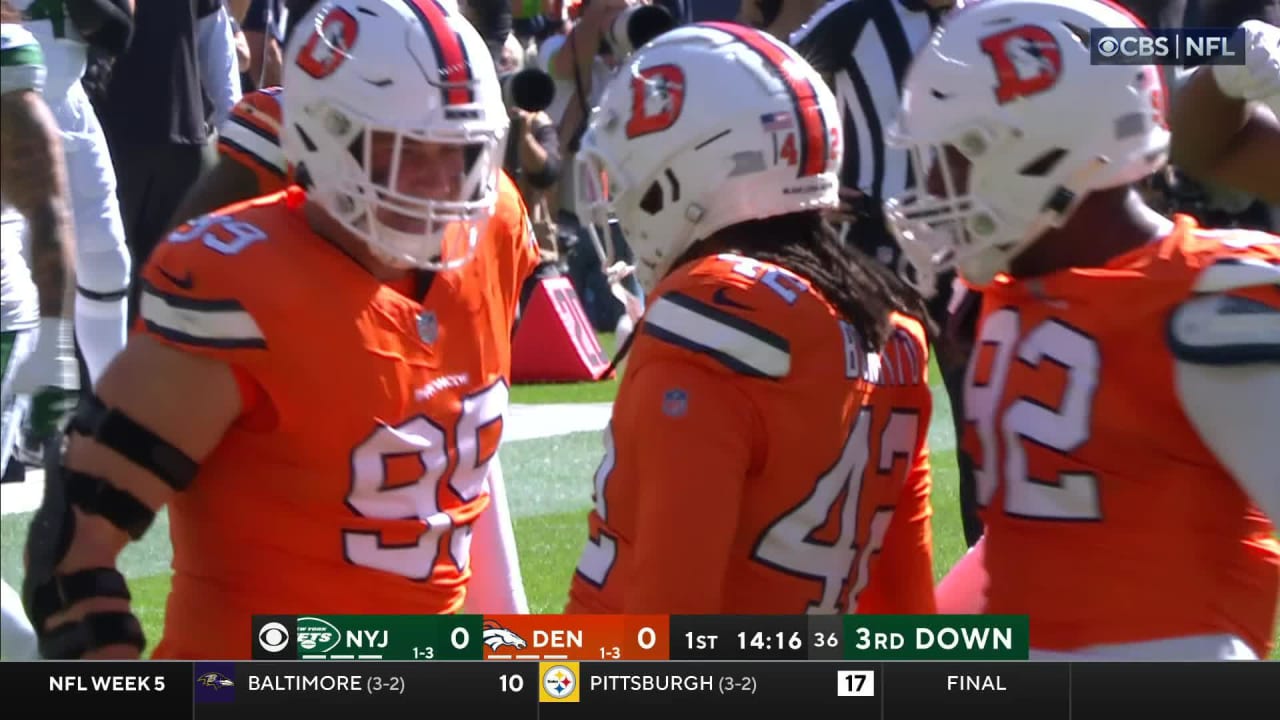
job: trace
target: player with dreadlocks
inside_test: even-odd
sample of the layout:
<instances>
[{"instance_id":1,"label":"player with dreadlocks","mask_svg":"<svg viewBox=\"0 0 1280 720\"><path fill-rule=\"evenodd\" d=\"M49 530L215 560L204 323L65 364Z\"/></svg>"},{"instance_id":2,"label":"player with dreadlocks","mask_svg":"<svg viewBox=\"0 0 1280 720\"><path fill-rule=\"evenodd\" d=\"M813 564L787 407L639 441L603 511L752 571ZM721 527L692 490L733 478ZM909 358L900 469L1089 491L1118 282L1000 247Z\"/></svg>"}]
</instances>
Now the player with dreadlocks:
<instances>
[{"instance_id":1,"label":"player with dreadlocks","mask_svg":"<svg viewBox=\"0 0 1280 720\"><path fill-rule=\"evenodd\" d=\"M841 246L821 215L836 206L842 131L835 99L815 71L781 42L741 25L706 23L673 30L638 51L608 86L588 125L577 161L580 217L599 227L614 213L636 256L635 274L649 294L606 436L606 454L595 478L589 533L572 585L567 613L933 613L927 434L931 410L923 307L916 295L870 258Z\"/></svg>"}]
</instances>

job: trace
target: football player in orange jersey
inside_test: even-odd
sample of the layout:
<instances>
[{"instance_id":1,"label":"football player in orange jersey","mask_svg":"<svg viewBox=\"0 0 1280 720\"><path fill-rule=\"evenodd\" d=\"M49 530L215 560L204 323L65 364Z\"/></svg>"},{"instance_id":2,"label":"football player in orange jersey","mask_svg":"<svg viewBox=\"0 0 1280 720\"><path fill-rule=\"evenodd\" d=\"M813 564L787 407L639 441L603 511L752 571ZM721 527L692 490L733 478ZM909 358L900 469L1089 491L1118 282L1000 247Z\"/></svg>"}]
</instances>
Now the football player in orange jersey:
<instances>
[{"instance_id":1,"label":"football player in orange jersey","mask_svg":"<svg viewBox=\"0 0 1280 720\"><path fill-rule=\"evenodd\" d=\"M114 567L119 550L145 532L159 507L169 505L174 575L156 658L249 658L253 613L452 613L462 608L469 578L472 529L481 530L490 500L486 474L499 443L508 396L510 332L520 284L538 261L532 242L505 244L480 228L493 214L507 121L495 72L476 30L432 0L324 0L316 10L317 20L287 45L283 149L306 186L232 206L182 226L155 250L145 273L139 331L71 423L63 464L53 469L28 540L29 569L23 591L46 657L134 657L143 647L141 628L129 608L127 582Z\"/></svg>"},{"instance_id":2,"label":"football player in orange jersey","mask_svg":"<svg viewBox=\"0 0 1280 720\"><path fill-rule=\"evenodd\" d=\"M896 141L910 148L922 191L891 199L885 208L900 242L925 275L956 267L967 284L983 292L983 310L965 382L967 427L962 441L973 456L986 534L980 546L987 577L982 611L1030 615L1032 657L1048 659L1239 659L1263 657L1270 651L1280 596L1280 547L1268 518L1280 517L1280 445L1280 237L1256 232L1203 230L1189 217L1164 218L1145 206L1132 185L1164 166L1169 143L1163 86L1157 67L1090 63L1090 30L1138 27L1129 15L1108 4L1041 0L984 0L948 17L907 75Z\"/></svg>"},{"instance_id":3,"label":"football player in orange jersey","mask_svg":"<svg viewBox=\"0 0 1280 720\"><path fill-rule=\"evenodd\" d=\"M293 168L280 143L283 87L263 88L243 96L218 134L218 162L192 187L175 215L174 226L231 204L278 192L295 182ZM528 611L520 568L514 546L514 532L500 460L495 456L489 464L489 481L492 511L484 516L483 526L493 523L497 531L480 534L477 555L483 555L487 561L479 563L470 583L466 609L470 612L517 613ZM503 247L534 241L531 221L517 184L504 170L500 171L498 192L493 219L484 228L495 235L493 241ZM316 0L298 0L290 3L287 39L299 25L314 24L317 15L309 12ZM450 1L438 3L453 12L458 3ZM503 548L489 548L489 541L502 541Z\"/></svg>"},{"instance_id":4,"label":"football player in orange jersey","mask_svg":"<svg viewBox=\"0 0 1280 720\"><path fill-rule=\"evenodd\" d=\"M926 443L931 411L923 306L912 292L870 258L843 249L820 213L837 205L841 128L835 99L817 74L788 47L764 33L735 24L707 23L676 28L640 49L607 87L586 131L577 160L580 217L601 226L615 212L637 259L635 271L651 300L637 330L606 438L606 455L595 476L589 534L571 586L568 613L932 613L934 608L929 497L931 482Z\"/></svg>"}]
</instances>

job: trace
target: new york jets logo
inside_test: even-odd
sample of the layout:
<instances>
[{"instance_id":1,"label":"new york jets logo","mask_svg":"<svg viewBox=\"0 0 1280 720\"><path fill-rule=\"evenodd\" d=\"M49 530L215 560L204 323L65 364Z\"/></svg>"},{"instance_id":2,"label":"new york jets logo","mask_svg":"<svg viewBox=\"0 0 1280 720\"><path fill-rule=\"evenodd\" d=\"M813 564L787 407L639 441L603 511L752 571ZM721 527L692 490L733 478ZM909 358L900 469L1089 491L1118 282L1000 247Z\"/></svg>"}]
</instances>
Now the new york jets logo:
<instances>
[{"instance_id":1,"label":"new york jets logo","mask_svg":"<svg viewBox=\"0 0 1280 720\"><path fill-rule=\"evenodd\" d=\"M309 616L299 618L297 622L297 637L299 647L309 652L328 653L340 643L341 633L334 625L323 619Z\"/></svg>"}]
</instances>

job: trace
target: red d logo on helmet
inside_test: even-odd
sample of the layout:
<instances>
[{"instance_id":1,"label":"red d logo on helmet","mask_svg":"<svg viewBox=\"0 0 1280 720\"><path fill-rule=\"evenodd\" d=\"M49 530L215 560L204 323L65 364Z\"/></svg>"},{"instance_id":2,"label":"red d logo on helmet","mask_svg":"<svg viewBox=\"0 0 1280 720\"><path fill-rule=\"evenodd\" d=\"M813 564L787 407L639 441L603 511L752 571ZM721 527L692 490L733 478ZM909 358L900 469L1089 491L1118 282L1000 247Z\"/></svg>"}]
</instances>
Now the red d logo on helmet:
<instances>
[{"instance_id":1,"label":"red d logo on helmet","mask_svg":"<svg viewBox=\"0 0 1280 720\"><path fill-rule=\"evenodd\" d=\"M1038 26L1024 25L981 38L979 45L991 59L996 71L998 84L995 90L997 102L1001 104L1049 90L1056 82L1062 71L1062 53L1057 41L1048 30Z\"/></svg>"},{"instance_id":2,"label":"red d logo on helmet","mask_svg":"<svg viewBox=\"0 0 1280 720\"><path fill-rule=\"evenodd\" d=\"M341 8L337 8L326 15L317 31L312 34L300 51L296 62L299 67L313 77L319 79L329 76L345 62L358 34L358 22L354 17Z\"/></svg>"},{"instance_id":3,"label":"red d logo on helmet","mask_svg":"<svg viewBox=\"0 0 1280 720\"><path fill-rule=\"evenodd\" d=\"M678 119L682 110L685 93L685 76L681 68L675 65L665 64L642 69L632 77L633 104L631 116L626 126L627 137L631 139L670 128Z\"/></svg>"}]
</instances>

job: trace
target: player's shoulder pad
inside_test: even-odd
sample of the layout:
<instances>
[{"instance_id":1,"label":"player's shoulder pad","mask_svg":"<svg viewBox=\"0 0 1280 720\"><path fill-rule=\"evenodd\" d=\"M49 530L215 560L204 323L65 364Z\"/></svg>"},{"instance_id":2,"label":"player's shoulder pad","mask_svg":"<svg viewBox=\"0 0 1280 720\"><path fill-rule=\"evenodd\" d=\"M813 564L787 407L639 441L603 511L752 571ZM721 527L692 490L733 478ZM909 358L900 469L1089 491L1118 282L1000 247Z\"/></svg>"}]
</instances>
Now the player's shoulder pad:
<instances>
[{"instance_id":1,"label":"player's shoulder pad","mask_svg":"<svg viewBox=\"0 0 1280 720\"><path fill-rule=\"evenodd\" d=\"M42 49L34 35L21 25L14 23L0 24L0 95L23 90L39 90L43 88L46 71L46 67Z\"/></svg>"},{"instance_id":2,"label":"player's shoulder pad","mask_svg":"<svg viewBox=\"0 0 1280 720\"><path fill-rule=\"evenodd\" d=\"M143 273L139 313L148 330L174 343L209 349L267 349L267 333L261 323L275 303L270 296L288 294L271 292L263 278L287 278L287 272L272 272L270 229L254 219L255 211L272 201L270 196L235 205L192 221L174 230L153 252Z\"/></svg>"},{"instance_id":3,"label":"player's shoulder pad","mask_svg":"<svg viewBox=\"0 0 1280 720\"><path fill-rule=\"evenodd\" d=\"M661 282L641 324L641 334L707 356L733 372L752 377L778 379L786 377L791 369L791 346L786 327L803 321L793 308L805 297L812 294L806 282L788 271L767 264L733 256L717 256L699 259L679 269Z\"/></svg>"},{"instance_id":4,"label":"player's shoulder pad","mask_svg":"<svg viewBox=\"0 0 1280 720\"><path fill-rule=\"evenodd\" d=\"M1186 362L1210 365L1230 365L1280 361L1280 264L1260 258L1241 257L1222 259L1204 268L1199 274L1193 287L1194 295L1177 306L1170 316L1167 335L1170 348L1176 358ZM1275 294L1276 301L1269 303L1253 296L1258 292Z\"/></svg>"},{"instance_id":5,"label":"player's shoulder pad","mask_svg":"<svg viewBox=\"0 0 1280 720\"><path fill-rule=\"evenodd\" d=\"M221 128L219 136L219 149L224 152L231 150L246 156L267 170L282 177L288 173L289 167L279 140L282 118L280 88L265 88L246 95L235 105L230 116Z\"/></svg>"}]
</instances>

